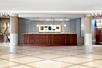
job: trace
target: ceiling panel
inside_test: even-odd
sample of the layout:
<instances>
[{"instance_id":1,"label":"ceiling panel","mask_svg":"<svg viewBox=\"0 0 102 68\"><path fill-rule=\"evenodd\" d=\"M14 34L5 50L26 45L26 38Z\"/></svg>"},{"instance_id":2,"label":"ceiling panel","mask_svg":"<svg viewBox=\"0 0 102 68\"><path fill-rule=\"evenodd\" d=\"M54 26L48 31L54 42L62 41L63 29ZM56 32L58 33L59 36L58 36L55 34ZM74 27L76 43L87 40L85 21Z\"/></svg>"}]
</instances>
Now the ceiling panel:
<instances>
[{"instance_id":1,"label":"ceiling panel","mask_svg":"<svg viewBox=\"0 0 102 68\"><path fill-rule=\"evenodd\" d=\"M62 11L77 10L89 10L96 9L97 10L102 9L102 0L0 0L0 10L25 10L40 11L47 11L45 10L50 11Z\"/></svg>"}]
</instances>

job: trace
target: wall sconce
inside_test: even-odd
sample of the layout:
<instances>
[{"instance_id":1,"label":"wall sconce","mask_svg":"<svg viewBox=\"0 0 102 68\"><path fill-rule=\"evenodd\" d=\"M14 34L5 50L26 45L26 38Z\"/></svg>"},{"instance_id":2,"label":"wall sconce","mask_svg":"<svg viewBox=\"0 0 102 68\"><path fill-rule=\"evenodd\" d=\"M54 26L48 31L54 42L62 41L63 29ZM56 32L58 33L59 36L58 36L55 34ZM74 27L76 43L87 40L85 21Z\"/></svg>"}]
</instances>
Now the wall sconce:
<instances>
[{"instance_id":1,"label":"wall sconce","mask_svg":"<svg viewBox=\"0 0 102 68\"><path fill-rule=\"evenodd\" d=\"M66 24L64 24L64 27L66 27Z\"/></svg>"},{"instance_id":2,"label":"wall sconce","mask_svg":"<svg viewBox=\"0 0 102 68\"><path fill-rule=\"evenodd\" d=\"M38 23L36 26L39 27Z\"/></svg>"}]
</instances>

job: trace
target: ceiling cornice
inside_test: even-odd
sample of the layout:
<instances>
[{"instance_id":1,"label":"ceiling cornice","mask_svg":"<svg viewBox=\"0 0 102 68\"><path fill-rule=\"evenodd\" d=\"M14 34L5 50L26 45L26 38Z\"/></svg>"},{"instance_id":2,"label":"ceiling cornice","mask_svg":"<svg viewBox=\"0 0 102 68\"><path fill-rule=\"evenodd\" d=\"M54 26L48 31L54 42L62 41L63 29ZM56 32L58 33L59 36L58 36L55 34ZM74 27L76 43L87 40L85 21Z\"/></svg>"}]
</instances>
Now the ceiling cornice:
<instances>
[{"instance_id":1,"label":"ceiling cornice","mask_svg":"<svg viewBox=\"0 0 102 68\"><path fill-rule=\"evenodd\" d=\"M97 15L102 15L102 10L95 10L81 11L32 11L18 10L0 10L0 14L3 15L3 14L6 15L7 14L13 16L11 15L15 15L19 14L17 15L22 14L30 14L28 13L33 14L79 14L92 15L92 16Z\"/></svg>"}]
</instances>

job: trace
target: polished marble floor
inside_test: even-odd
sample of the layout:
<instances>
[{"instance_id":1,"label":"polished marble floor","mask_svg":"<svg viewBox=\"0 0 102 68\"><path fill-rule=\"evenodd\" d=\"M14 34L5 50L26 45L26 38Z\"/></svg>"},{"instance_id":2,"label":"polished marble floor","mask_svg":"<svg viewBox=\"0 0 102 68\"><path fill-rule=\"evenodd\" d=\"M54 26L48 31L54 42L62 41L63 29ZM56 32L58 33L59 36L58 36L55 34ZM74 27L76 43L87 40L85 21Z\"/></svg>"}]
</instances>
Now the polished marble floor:
<instances>
[{"instance_id":1,"label":"polished marble floor","mask_svg":"<svg viewBox=\"0 0 102 68\"><path fill-rule=\"evenodd\" d=\"M51 46L53 47L49 46L29 46L25 45L21 46L17 46L15 52L9 52L10 50L9 44L0 43L0 68L102 68L102 45L93 45L92 48L90 44L90 47L82 46Z\"/></svg>"}]
</instances>

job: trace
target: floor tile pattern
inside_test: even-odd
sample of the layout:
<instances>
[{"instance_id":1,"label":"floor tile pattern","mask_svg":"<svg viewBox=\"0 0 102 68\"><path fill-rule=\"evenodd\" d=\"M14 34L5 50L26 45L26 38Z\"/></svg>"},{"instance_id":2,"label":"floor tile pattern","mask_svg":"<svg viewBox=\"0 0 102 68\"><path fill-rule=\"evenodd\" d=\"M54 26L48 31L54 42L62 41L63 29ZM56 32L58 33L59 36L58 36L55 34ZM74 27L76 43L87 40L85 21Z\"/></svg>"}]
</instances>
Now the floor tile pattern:
<instances>
[{"instance_id":1,"label":"floor tile pattern","mask_svg":"<svg viewBox=\"0 0 102 68\"><path fill-rule=\"evenodd\" d=\"M16 51L14 52L9 52L10 50L10 45L8 44L0 43L0 68L102 68L102 45L93 45L92 48L86 49L88 47L82 46L84 45L78 46L35 46L23 45L19 45L16 47ZM89 50L90 49L92 50Z\"/></svg>"}]
</instances>

